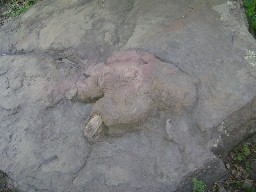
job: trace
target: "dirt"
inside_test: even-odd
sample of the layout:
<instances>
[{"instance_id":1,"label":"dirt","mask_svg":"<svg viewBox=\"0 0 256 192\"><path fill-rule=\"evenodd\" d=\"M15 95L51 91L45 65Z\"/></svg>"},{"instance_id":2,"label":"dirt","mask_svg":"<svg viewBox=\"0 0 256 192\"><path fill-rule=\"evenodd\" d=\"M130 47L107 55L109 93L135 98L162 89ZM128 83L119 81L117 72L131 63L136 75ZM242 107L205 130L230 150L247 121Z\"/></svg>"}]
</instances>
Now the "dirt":
<instances>
[{"instance_id":1,"label":"dirt","mask_svg":"<svg viewBox=\"0 0 256 192\"><path fill-rule=\"evenodd\" d=\"M222 188L224 188L228 192L256 192L256 135L255 135L250 138L242 142L231 151L223 160L225 164L228 175L221 181L215 183L213 187L213 192L216 192Z\"/></svg>"},{"instance_id":2,"label":"dirt","mask_svg":"<svg viewBox=\"0 0 256 192\"><path fill-rule=\"evenodd\" d=\"M9 185L11 184L9 184L7 175L1 171L0 172L0 192L16 192L18 191Z\"/></svg>"},{"instance_id":3,"label":"dirt","mask_svg":"<svg viewBox=\"0 0 256 192\"><path fill-rule=\"evenodd\" d=\"M1 4L0 2L0 25L1 27L4 23L4 22L7 18L8 17L3 14L7 11L8 8L6 4Z\"/></svg>"}]
</instances>

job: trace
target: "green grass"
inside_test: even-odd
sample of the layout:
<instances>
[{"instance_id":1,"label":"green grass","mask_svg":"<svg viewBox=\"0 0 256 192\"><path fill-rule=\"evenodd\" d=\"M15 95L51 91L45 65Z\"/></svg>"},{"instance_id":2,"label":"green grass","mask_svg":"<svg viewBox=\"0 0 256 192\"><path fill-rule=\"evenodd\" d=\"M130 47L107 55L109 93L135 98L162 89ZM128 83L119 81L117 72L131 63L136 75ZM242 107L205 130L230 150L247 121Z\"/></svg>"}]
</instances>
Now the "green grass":
<instances>
[{"instance_id":1,"label":"green grass","mask_svg":"<svg viewBox=\"0 0 256 192\"><path fill-rule=\"evenodd\" d=\"M243 144L242 148L240 150L236 151L236 153L235 160L242 161L244 161L248 155L249 156L251 154L248 144Z\"/></svg>"},{"instance_id":2,"label":"green grass","mask_svg":"<svg viewBox=\"0 0 256 192\"><path fill-rule=\"evenodd\" d=\"M249 26L249 31L255 38L256 36L256 0L243 0L243 4L245 9L245 13L247 17Z\"/></svg>"},{"instance_id":3,"label":"green grass","mask_svg":"<svg viewBox=\"0 0 256 192\"><path fill-rule=\"evenodd\" d=\"M192 182L193 188L193 192L204 192L205 190L205 185L203 181L201 180L196 179L198 178L193 178Z\"/></svg>"},{"instance_id":4,"label":"green grass","mask_svg":"<svg viewBox=\"0 0 256 192\"><path fill-rule=\"evenodd\" d=\"M11 0L8 4L8 12L7 10L5 14L6 16L10 16L14 17L19 15L27 11L30 7L36 3L36 0Z\"/></svg>"}]
</instances>

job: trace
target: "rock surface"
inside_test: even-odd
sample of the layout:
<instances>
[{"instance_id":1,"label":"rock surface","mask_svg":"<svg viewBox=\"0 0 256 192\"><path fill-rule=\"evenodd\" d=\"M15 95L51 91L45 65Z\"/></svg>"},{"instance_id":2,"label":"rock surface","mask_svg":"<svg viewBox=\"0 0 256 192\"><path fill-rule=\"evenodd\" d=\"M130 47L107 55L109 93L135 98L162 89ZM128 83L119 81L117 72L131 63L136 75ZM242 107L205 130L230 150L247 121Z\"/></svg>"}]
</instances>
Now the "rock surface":
<instances>
[{"instance_id":1,"label":"rock surface","mask_svg":"<svg viewBox=\"0 0 256 192\"><path fill-rule=\"evenodd\" d=\"M106 64L99 64L87 70L87 74L88 78L82 81L78 81L74 87L77 91L75 97L84 102L89 102L93 100L98 100L93 104L92 114L100 114L104 123L109 129L109 134L120 134L123 127L128 127L130 130L137 125L141 124L151 116L157 116L158 110L172 116L173 120L184 118L186 112L192 108L196 100L196 81L173 65L159 61L153 55L145 53L141 53L133 51L114 53L106 62Z\"/></svg>"},{"instance_id":2,"label":"rock surface","mask_svg":"<svg viewBox=\"0 0 256 192\"><path fill-rule=\"evenodd\" d=\"M93 142L97 141L98 138L101 134L103 130L103 122L101 116L97 115L95 115L91 118L90 118L89 122L87 124L84 129L84 136L87 138L89 142Z\"/></svg>"},{"instance_id":3,"label":"rock surface","mask_svg":"<svg viewBox=\"0 0 256 192\"><path fill-rule=\"evenodd\" d=\"M216 155L223 155L238 142L256 132L255 120L256 112L255 98L256 94L256 42L247 30L245 18L238 3L234 1L215 0L170 1L138 0L45 0L39 2L26 13L0 27L0 146L1 157L0 167L22 191L110 191L153 191L189 191L192 176L198 176L208 183L226 174L221 161ZM83 133L88 119L99 112L105 125L103 133L96 142L90 143ZM77 98L84 101L78 103Z\"/></svg>"}]
</instances>

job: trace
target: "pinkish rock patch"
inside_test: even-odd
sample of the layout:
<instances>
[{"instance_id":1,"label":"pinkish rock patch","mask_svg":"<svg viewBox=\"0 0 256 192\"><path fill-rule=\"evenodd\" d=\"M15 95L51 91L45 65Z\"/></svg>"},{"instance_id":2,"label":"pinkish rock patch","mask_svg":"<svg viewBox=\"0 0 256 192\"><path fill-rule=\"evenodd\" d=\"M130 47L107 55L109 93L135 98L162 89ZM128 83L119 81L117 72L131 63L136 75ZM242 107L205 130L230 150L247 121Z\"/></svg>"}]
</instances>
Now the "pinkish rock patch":
<instances>
[{"instance_id":1,"label":"pinkish rock patch","mask_svg":"<svg viewBox=\"0 0 256 192\"><path fill-rule=\"evenodd\" d=\"M124 52L116 52L104 63L100 63L88 69L87 72L88 78L82 81L78 81L71 92L74 97L85 102L91 102L95 101L92 111L92 116L95 114L100 115L104 124L110 128L110 132L117 134L121 132L120 127L126 127L130 130L146 121L148 117L153 116L159 111L164 111L173 116L182 116L192 106L196 99L196 95L195 80L179 70L177 67L169 63L165 63L155 58L152 54L134 51L128 51Z\"/></svg>"}]
</instances>

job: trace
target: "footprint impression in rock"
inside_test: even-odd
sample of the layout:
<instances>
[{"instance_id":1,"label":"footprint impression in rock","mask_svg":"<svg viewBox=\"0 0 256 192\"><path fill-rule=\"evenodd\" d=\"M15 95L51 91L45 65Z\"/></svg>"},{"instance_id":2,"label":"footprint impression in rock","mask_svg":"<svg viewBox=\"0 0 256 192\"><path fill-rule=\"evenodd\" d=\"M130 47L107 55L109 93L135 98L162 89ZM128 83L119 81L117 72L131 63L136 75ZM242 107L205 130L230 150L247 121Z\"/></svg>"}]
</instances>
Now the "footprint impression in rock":
<instances>
[{"instance_id":1,"label":"footprint impression in rock","mask_svg":"<svg viewBox=\"0 0 256 192\"><path fill-rule=\"evenodd\" d=\"M149 117L153 115L156 110L164 111L172 116L181 116L186 110L192 106L196 98L196 91L194 79L182 72L172 64L163 62L155 58L154 55L148 53L135 51L128 51L124 52L116 52L104 63L100 63L87 70L88 78L82 81L77 82L72 89L74 98L87 102L94 102L93 107L89 121L84 130L85 136L92 141L95 136L97 136L102 129L103 123L108 129L108 133L113 135L118 134L133 130L139 125L146 121Z\"/></svg>"}]
</instances>

